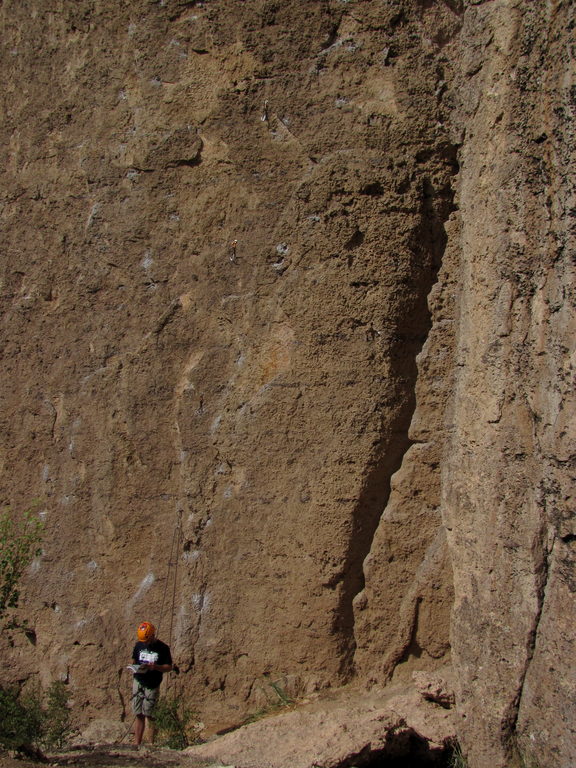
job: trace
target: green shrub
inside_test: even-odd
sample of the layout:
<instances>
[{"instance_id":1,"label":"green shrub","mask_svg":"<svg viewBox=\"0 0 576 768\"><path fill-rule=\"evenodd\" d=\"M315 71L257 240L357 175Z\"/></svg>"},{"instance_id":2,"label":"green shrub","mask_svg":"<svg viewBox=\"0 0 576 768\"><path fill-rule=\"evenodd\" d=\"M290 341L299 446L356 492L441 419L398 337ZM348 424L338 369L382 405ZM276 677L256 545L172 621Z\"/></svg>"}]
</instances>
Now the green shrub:
<instances>
[{"instance_id":1,"label":"green shrub","mask_svg":"<svg viewBox=\"0 0 576 768\"><path fill-rule=\"evenodd\" d=\"M261 719L269 715L276 714L278 711L291 706L295 703L293 698L288 695L281 685L279 681L270 681L266 675L264 677L265 687L259 686L268 701L268 704L251 713L245 720L243 720L241 725L246 725Z\"/></svg>"},{"instance_id":2,"label":"green shrub","mask_svg":"<svg viewBox=\"0 0 576 768\"><path fill-rule=\"evenodd\" d=\"M190 745L200 743L198 718L195 710L187 704L185 700L179 697L173 697L161 696L154 712L159 745L175 749L183 749Z\"/></svg>"},{"instance_id":3,"label":"green shrub","mask_svg":"<svg viewBox=\"0 0 576 768\"><path fill-rule=\"evenodd\" d=\"M520 754L520 760L522 768L539 768L538 762L532 757L525 754Z\"/></svg>"},{"instance_id":4,"label":"green shrub","mask_svg":"<svg viewBox=\"0 0 576 768\"><path fill-rule=\"evenodd\" d=\"M61 681L54 681L48 688L45 707L42 711L42 732L41 741L43 746L49 749L64 747L74 732L71 722L71 716L69 706L69 693L66 685Z\"/></svg>"},{"instance_id":5,"label":"green shrub","mask_svg":"<svg viewBox=\"0 0 576 768\"><path fill-rule=\"evenodd\" d=\"M468 763L465 757L462 752L460 745L455 739L450 746L451 752L449 762L449 768L467 768Z\"/></svg>"},{"instance_id":6,"label":"green shrub","mask_svg":"<svg viewBox=\"0 0 576 768\"><path fill-rule=\"evenodd\" d=\"M65 684L59 680L50 685L42 704L42 697L39 692L21 694L14 688L0 688L0 745L5 748L20 751L28 751L32 748L43 748L48 749L63 748L74 731L70 722L70 711L68 705L68 694Z\"/></svg>"},{"instance_id":7,"label":"green shrub","mask_svg":"<svg viewBox=\"0 0 576 768\"><path fill-rule=\"evenodd\" d=\"M288 706L294 703L294 701L286 692L281 686L278 681L268 681L268 685L274 692L278 698L278 702L274 702L278 705L283 706Z\"/></svg>"},{"instance_id":8,"label":"green shrub","mask_svg":"<svg viewBox=\"0 0 576 768\"><path fill-rule=\"evenodd\" d=\"M18 584L25 570L33 559L41 553L40 543L43 529L42 523L32 511L28 511L16 516L6 509L0 513L0 628L15 628L15 624L7 623L7 614L18 607L20 594Z\"/></svg>"},{"instance_id":9,"label":"green shrub","mask_svg":"<svg viewBox=\"0 0 576 768\"><path fill-rule=\"evenodd\" d=\"M13 614L18 605L20 596L19 583L24 572L33 559L41 553L40 544L43 527L42 523L31 510L19 515L5 509L0 512L0 631L7 634L11 642L11 630L20 629L34 636L33 630L27 630L26 623L17 620ZM0 746L13 750L28 751L40 744L45 728L47 712L42 709L39 696L24 695L15 687L0 687ZM54 709L54 704L49 703L48 710Z\"/></svg>"},{"instance_id":10,"label":"green shrub","mask_svg":"<svg viewBox=\"0 0 576 768\"><path fill-rule=\"evenodd\" d=\"M37 744L42 731L42 712L37 698L29 696L22 697L15 688L0 688L0 745L8 749L17 750Z\"/></svg>"}]
</instances>

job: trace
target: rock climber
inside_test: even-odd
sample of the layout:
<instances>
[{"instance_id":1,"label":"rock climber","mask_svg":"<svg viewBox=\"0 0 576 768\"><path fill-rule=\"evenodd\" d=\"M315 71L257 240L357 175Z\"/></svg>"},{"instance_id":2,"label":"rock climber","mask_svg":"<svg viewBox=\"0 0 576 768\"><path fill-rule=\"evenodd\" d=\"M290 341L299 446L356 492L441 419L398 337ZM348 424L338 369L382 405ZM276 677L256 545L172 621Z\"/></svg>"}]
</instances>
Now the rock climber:
<instances>
[{"instance_id":1,"label":"rock climber","mask_svg":"<svg viewBox=\"0 0 576 768\"><path fill-rule=\"evenodd\" d=\"M156 638L156 629L150 622L142 621L137 628L137 640L132 653L133 664L130 668L134 673L132 703L135 720L134 730L135 744L140 746L147 723L151 744L154 740L154 709L158 699L160 686L164 673L170 672L173 668L171 653L169 646L160 640Z\"/></svg>"}]
</instances>

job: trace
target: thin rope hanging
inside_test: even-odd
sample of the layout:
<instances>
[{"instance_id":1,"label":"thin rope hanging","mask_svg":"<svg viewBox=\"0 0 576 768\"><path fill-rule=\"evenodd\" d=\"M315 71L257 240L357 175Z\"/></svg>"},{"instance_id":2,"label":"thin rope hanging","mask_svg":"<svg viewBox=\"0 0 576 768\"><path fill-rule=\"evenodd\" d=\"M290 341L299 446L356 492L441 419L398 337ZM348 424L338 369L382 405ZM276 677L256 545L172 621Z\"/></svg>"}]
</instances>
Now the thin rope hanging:
<instances>
[{"instance_id":1,"label":"thin rope hanging","mask_svg":"<svg viewBox=\"0 0 576 768\"><path fill-rule=\"evenodd\" d=\"M156 631L158 636L163 619L165 602L171 575L172 566L174 566L174 572L172 588L172 599L170 615L170 624L168 645L171 645L172 639L174 612L176 593L178 569L180 546L182 538L182 510L178 511L176 526L173 532L164 588L163 593L159 620ZM132 733L132 728L136 719L135 715L128 729L117 743L122 743L128 735Z\"/></svg>"},{"instance_id":2,"label":"thin rope hanging","mask_svg":"<svg viewBox=\"0 0 576 768\"><path fill-rule=\"evenodd\" d=\"M174 569L173 586L171 607L170 614L169 645L171 645L172 641L173 626L174 620L176 596L176 592L178 580L178 571L180 547L182 536L181 513L180 511L177 527L176 543L175 550Z\"/></svg>"},{"instance_id":3,"label":"thin rope hanging","mask_svg":"<svg viewBox=\"0 0 576 768\"><path fill-rule=\"evenodd\" d=\"M171 547L162 599L160 615L157 630L157 634L159 634L164 616L164 611L168 589L170 582L172 567L174 567L174 571L172 589L172 597L170 615L170 624L168 644L171 645L172 637L177 581L180 546L182 535L182 511L179 509L176 525L173 532Z\"/></svg>"}]
</instances>

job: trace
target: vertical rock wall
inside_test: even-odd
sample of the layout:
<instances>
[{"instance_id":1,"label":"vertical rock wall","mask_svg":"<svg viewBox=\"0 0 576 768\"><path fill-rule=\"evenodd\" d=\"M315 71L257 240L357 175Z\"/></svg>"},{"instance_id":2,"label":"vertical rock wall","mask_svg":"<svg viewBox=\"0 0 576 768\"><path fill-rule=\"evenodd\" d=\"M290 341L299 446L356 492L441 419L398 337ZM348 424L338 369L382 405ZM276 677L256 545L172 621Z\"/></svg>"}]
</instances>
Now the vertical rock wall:
<instances>
[{"instance_id":1,"label":"vertical rock wall","mask_svg":"<svg viewBox=\"0 0 576 768\"><path fill-rule=\"evenodd\" d=\"M462 130L461 166L457 199L460 219L460 282L454 386L447 416L450 436L442 473L442 510L454 571L455 598L451 632L454 663L458 678L462 736L472 765L508 765L518 747L526 764L565 766L574 764L574 643L565 623L574 619L573 567L574 395L574 6L569 3L491 3L469 4L462 29L459 98L453 113Z\"/></svg>"},{"instance_id":2,"label":"vertical rock wall","mask_svg":"<svg viewBox=\"0 0 576 768\"><path fill-rule=\"evenodd\" d=\"M5 0L0 9L5 74L2 185L0 486L2 503L20 509L35 500L47 526L43 550L27 580L23 609L34 630L35 647L19 636L11 652L13 680L67 678L77 714L84 721L100 710L117 719L128 712L125 664L137 620L151 618L171 642L183 673L170 684L197 703L209 721L230 723L265 702L269 678L295 695L356 679L373 683L453 660L463 743L473 766L504 765L517 751L547 766L572 763L572 585L573 363L573 9L569 2L414 0L296 2L49 0Z\"/></svg>"},{"instance_id":3,"label":"vertical rock wall","mask_svg":"<svg viewBox=\"0 0 576 768\"><path fill-rule=\"evenodd\" d=\"M32 675L42 657L42 682L55 675L69 678L77 705L89 713L108 702L113 688L121 714L127 705L123 668L136 622L144 616L162 622L184 673L176 683L217 718L236 718L259 703L269 674L294 694L344 682L353 675L355 647L398 643L380 619L356 629L353 601L364 585L363 565L389 493L390 481L410 443L408 429L415 405L416 358L431 327L426 297L435 281L446 242L444 225L452 206L455 153L442 120L442 71L426 29L429 14L417 4L172 2L112 3L88 1L80 3L6 3L1 11L6 42L3 65L11 86L6 98L3 311L5 361L3 499L18 508L37 496L46 522L45 548L30 577L28 605L38 644L14 649L17 666ZM171 639L172 587L167 578L174 527L182 520L182 547L169 574L177 579ZM461 18L451 6L441 6L433 22L454 35ZM441 636L430 642L436 657L447 649L449 627L443 618ZM95 662L105 670L94 689L87 686ZM409 579L423 551L421 545L402 578Z\"/></svg>"}]
</instances>

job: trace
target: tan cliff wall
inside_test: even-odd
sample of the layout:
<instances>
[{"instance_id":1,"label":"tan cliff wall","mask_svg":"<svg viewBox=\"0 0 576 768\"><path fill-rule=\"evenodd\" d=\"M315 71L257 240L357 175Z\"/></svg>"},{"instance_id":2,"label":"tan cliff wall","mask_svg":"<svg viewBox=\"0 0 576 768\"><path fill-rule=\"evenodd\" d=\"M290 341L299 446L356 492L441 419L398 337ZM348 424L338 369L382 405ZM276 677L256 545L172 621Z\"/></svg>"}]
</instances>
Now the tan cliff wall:
<instances>
[{"instance_id":1,"label":"tan cliff wall","mask_svg":"<svg viewBox=\"0 0 576 768\"><path fill-rule=\"evenodd\" d=\"M296 695L355 680L379 683L451 661L456 676L461 738L473 766L505 765L517 747L546 765L566 766L571 761L573 620L571 487L573 472L573 303L570 165L573 161L573 10L569 3L400 1L370 2L54 2L2 4L4 94L2 234L2 501L18 509L37 498L46 523L45 549L30 571L23 609L35 631L35 647L21 637L11 651L15 679L68 678L79 717L127 715L127 681L122 671L138 619L160 619L166 640L171 622L172 583L166 583L176 521L182 522L173 623L172 644L183 673L171 684L197 701L207 721L230 723L262 704L265 674Z\"/></svg>"},{"instance_id":2,"label":"tan cliff wall","mask_svg":"<svg viewBox=\"0 0 576 768\"><path fill-rule=\"evenodd\" d=\"M572 639L564 624L574 609L573 483L574 479L574 44L574 5L567 3L488 3L468 10L461 34L468 40L486 40L486 54L463 57L461 76L469 94L462 113L465 136L460 154L461 167L457 200L462 227L460 236L461 266L454 385L447 421L451 432L442 473L442 509L454 571L455 598L451 635L455 666L458 671L463 734L470 747L473 764L507 765L513 747L511 733L517 732L521 751L538 765L571 765L574 761Z\"/></svg>"},{"instance_id":3,"label":"tan cliff wall","mask_svg":"<svg viewBox=\"0 0 576 768\"><path fill-rule=\"evenodd\" d=\"M159 616L173 527L182 510L184 550L181 556L173 643L183 670L195 666L188 685L224 718L252 706L263 673L286 677L289 690L296 693L349 680L356 642L352 601L363 585L363 563L386 500L391 474L400 466L414 404L415 358L430 328L426 301L445 247L444 221L450 212L456 155L440 122L437 61L420 43L421 13L408 7L353 9L314 3L312 13L297 4L151 5L143 19L128 5L120 16L105 4L56 8L6 8L5 20L14 27L10 62L16 84L19 72L39 71L24 100L12 99L11 159L15 197L10 204L7 335L14 342L11 411L25 413L25 424L7 423L10 442L28 452L29 470L17 504L34 495L46 501L47 541L43 558L36 564L37 598L46 606L35 619L39 654L49 657L51 670L84 681L96 655L104 665L112 647L115 661L101 687L101 701L106 701L139 616ZM22 458L7 450L6 473L15 477ZM460 17L446 9L446 27L455 31ZM24 346L16 340L39 336L37 343Z\"/></svg>"}]
</instances>

